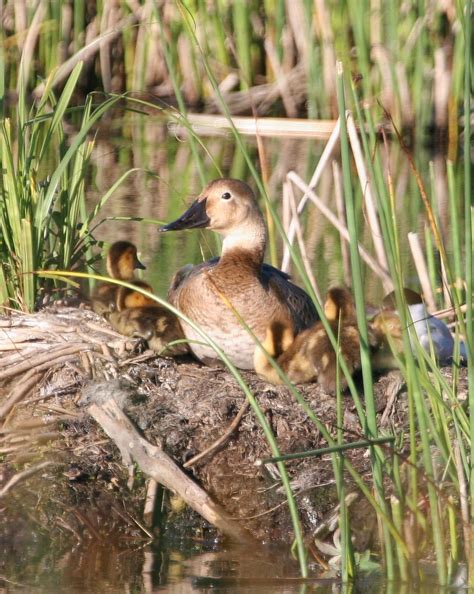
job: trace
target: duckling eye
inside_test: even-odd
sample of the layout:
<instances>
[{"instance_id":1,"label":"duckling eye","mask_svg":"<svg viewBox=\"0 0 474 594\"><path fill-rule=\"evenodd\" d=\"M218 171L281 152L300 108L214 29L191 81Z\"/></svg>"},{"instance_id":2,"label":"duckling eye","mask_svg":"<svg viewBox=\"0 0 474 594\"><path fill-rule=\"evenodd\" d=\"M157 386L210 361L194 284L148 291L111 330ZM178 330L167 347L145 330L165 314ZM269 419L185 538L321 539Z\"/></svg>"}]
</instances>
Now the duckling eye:
<instances>
[{"instance_id":1,"label":"duckling eye","mask_svg":"<svg viewBox=\"0 0 474 594\"><path fill-rule=\"evenodd\" d=\"M228 200L232 197L231 196L230 192L224 192L221 197L224 200Z\"/></svg>"}]
</instances>

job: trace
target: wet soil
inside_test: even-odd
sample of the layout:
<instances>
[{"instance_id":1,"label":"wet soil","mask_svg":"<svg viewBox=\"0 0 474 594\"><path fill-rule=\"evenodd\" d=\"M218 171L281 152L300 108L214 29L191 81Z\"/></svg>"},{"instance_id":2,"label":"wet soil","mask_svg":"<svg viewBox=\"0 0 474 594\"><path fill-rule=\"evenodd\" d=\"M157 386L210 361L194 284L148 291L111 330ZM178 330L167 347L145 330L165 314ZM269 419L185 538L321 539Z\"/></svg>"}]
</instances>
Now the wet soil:
<instances>
[{"instance_id":1,"label":"wet soil","mask_svg":"<svg viewBox=\"0 0 474 594\"><path fill-rule=\"evenodd\" d=\"M228 430L246 399L235 378L224 368L205 367L190 358L166 359L146 350L145 344L119 336L110 330L106 322L87 309L61 308L46 310L33 316L18 314L0 320L0 403L4 417L0 432L0 511L3 517L0 527L0 549L19 552L29 539L53 538L62 547L74 542L146 542L159 535L174 539L183 537L209 541L219 537L216 530L169 492L157 492L153 512L144 511L149 481L136 466L132 475L123 463L118 449L81 405L81 394L107 382L111 391L121 392L121 407L149 442L160 447L180 466L210 446ZM253 410L249 407L227 441L185 471L233 518L238 520L261 542L291 542L293 535L287 504L276 466L256 464L271 452ZM308 542L317 530L320 538L329 538L335 527L329 519L336 506L335 487L331 456L289 461L287 465ZM286 387L268 385L251 372L242 372L275 434L282 454L326 447L326 442ZM405 424L408 405L400 372L393 371L377 380L376 389L380 428ZM348 494L353 490L353 528L360 551L376 544L376 526L373 512L347 479ZM335 397L324 394L317 383L298 387L305 400L321 422L335 435L337 429ZM343 402L345 442L364 438L352 398L348 394ZM345 454L370 485L370 462L365 450L352 450ZM33 384L21 391L33 371ZM14 393L22 395L15 404L11 404ZM465 380L461 372L461 391Z\"/></svg>"}]
</instances>

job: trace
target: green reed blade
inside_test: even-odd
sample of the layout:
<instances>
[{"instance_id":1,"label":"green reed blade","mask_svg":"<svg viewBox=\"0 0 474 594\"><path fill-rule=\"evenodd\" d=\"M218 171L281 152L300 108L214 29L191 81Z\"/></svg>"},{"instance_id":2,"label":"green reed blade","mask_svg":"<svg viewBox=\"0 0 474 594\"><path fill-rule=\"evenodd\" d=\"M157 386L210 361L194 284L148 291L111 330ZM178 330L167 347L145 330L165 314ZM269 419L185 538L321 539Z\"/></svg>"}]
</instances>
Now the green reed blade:
<instances>
[{"instance_id":1,"label":"green reed blade","mask_svg":"<svg viewBox=\"0 0 474 594\"><path fill-rule=\"evenodd\" d=\"M250 26L249 3L247 0L234 0L232 7L233 26L235 33L236 52L237 54L241 73L240 82L240 86L241 90L247 90L252 84L251 42L250 35Z\"/></svg>"},{"instance_id":2,"label":"green reed blade","mask_svg":"<svg viewBox=\"0 0 474 594\"><path fill-rule=\"evenodd\" d=\"M83 68L83 63L79 62L74 68L67 82L55 107L53 115L49 127L38 156L38 160L42 160L45 156L47 150L49 150L52 136L61 128L65 113L68 107L80 76Z\"/></svg>"},{"instance_id":3,"label":"green reed blade","mask_svg":"<svg viewBox=\"0 0 474 594\"><path fill-rule=\"evenodd\" d=\"M472 70L474 62L472 58L472 3L467 0L464 4L464 20L463 27L465 56L464 57L464 168L464 205L465 227L465 275L467 308L466 313L466 338L468 366L469 394L469 403L471 414L474 409L474 359L473 330L474 332L472 299L473 291L473 263L472 202L471 142L472 138L471 123L471 104L474 81ZM474 520L474 463L471 457L470 482L471 508L471 519ZM474 443L474 414L470 415L470 437L471 447ZM474 575L470 575L470 585L474 585ZM470 571L474 570L470 566Z\"/></svg>"},{"instance_id":4,"label":"green reed blade","mask_svg":"<svg viewBox=\"0 0 474 594\"><path fill-rule=\"evenodd\" d=\"M365 301L361 263L357 243L358 234L354 201L352 187L348 135L347 136L344 81L342 64L337 62L337 84L339 113L341 121L341 152L347 223L349 234L351 238L350 247L352 283L355 299L358 327L360 334L361 356L361 364L365 398L366 414L364 430L367 439L373 439L378 437L377 419L370 356L370 351L365 310ZM384 492L383 473L383 453L375 447L371 449L373 464L373 476L375 491L381 507L388 513ZM383 525L385 558L387 575L391 580L394 575L394 563L392 545L389 530Z\"/></svg>"}]
</instances>

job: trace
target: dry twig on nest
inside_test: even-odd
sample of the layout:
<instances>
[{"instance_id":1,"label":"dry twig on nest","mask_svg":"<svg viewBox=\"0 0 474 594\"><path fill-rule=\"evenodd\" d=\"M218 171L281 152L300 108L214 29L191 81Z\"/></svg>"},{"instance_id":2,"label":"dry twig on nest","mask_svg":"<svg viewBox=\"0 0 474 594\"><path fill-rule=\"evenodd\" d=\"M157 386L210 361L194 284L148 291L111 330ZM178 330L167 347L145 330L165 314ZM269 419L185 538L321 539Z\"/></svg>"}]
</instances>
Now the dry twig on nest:
<instances>
[{"instance_id":1,"label":"dry twig on nest","mask_svg":"<svg viewBox=\"0 0 474 594\"><path fill-rule=\"evenodd\" d=\"M117 404L116 398L123 399L124 394L120 394L119 386L111 387L110 383L96 384L84 394L83 400L91 402L87 410L96 421L116 444L120 451L125 464L131 463L132 459L139 465L144 474L176 493L188 505L219 530L234 541L243 542L253 541L251 535L238 523L228 517L223 509L211 499L209 495L181 470L170 457L159 448L152 445L139 435L128 418Z\"/></svg>"}]
</instances>

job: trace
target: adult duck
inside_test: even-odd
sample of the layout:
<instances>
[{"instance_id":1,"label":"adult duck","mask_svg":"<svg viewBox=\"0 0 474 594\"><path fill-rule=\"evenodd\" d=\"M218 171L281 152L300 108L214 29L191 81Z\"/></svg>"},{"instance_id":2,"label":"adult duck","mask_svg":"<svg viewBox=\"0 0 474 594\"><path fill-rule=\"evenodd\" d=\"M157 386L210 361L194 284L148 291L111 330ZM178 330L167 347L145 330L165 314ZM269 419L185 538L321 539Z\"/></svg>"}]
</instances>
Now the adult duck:
<instances>
[{"instance_id":1,"label":"adult duck","mask_svg":"<svg viewBox=\"0 0 474 594\"><path fill-rule=\"evenodd\" d=\"M251 188L241 181L232 179L217 179L208 184L186 212L176 220L162 227L160 231L170 231L198 228L212 229L224 237L221 257L193 267L188 266L178 271L172 282L168 297L170 302L192 320L216 342L238 368L253 369L253 356L255 348L254 334L260 341L265 338L266 330L272 322L279 321L289 327L296 334L316 321L317 315L314 305L308 295L302 289L290 282L288 275L271 266L263 264L266 241L266 230L263 217ZM201 343L191 343L190 347L197 358L206 363L216 361L216 352L209 346L202 343L202 337L189 325L181 322L187 339Z\"/></svg>"}]
</instances>

